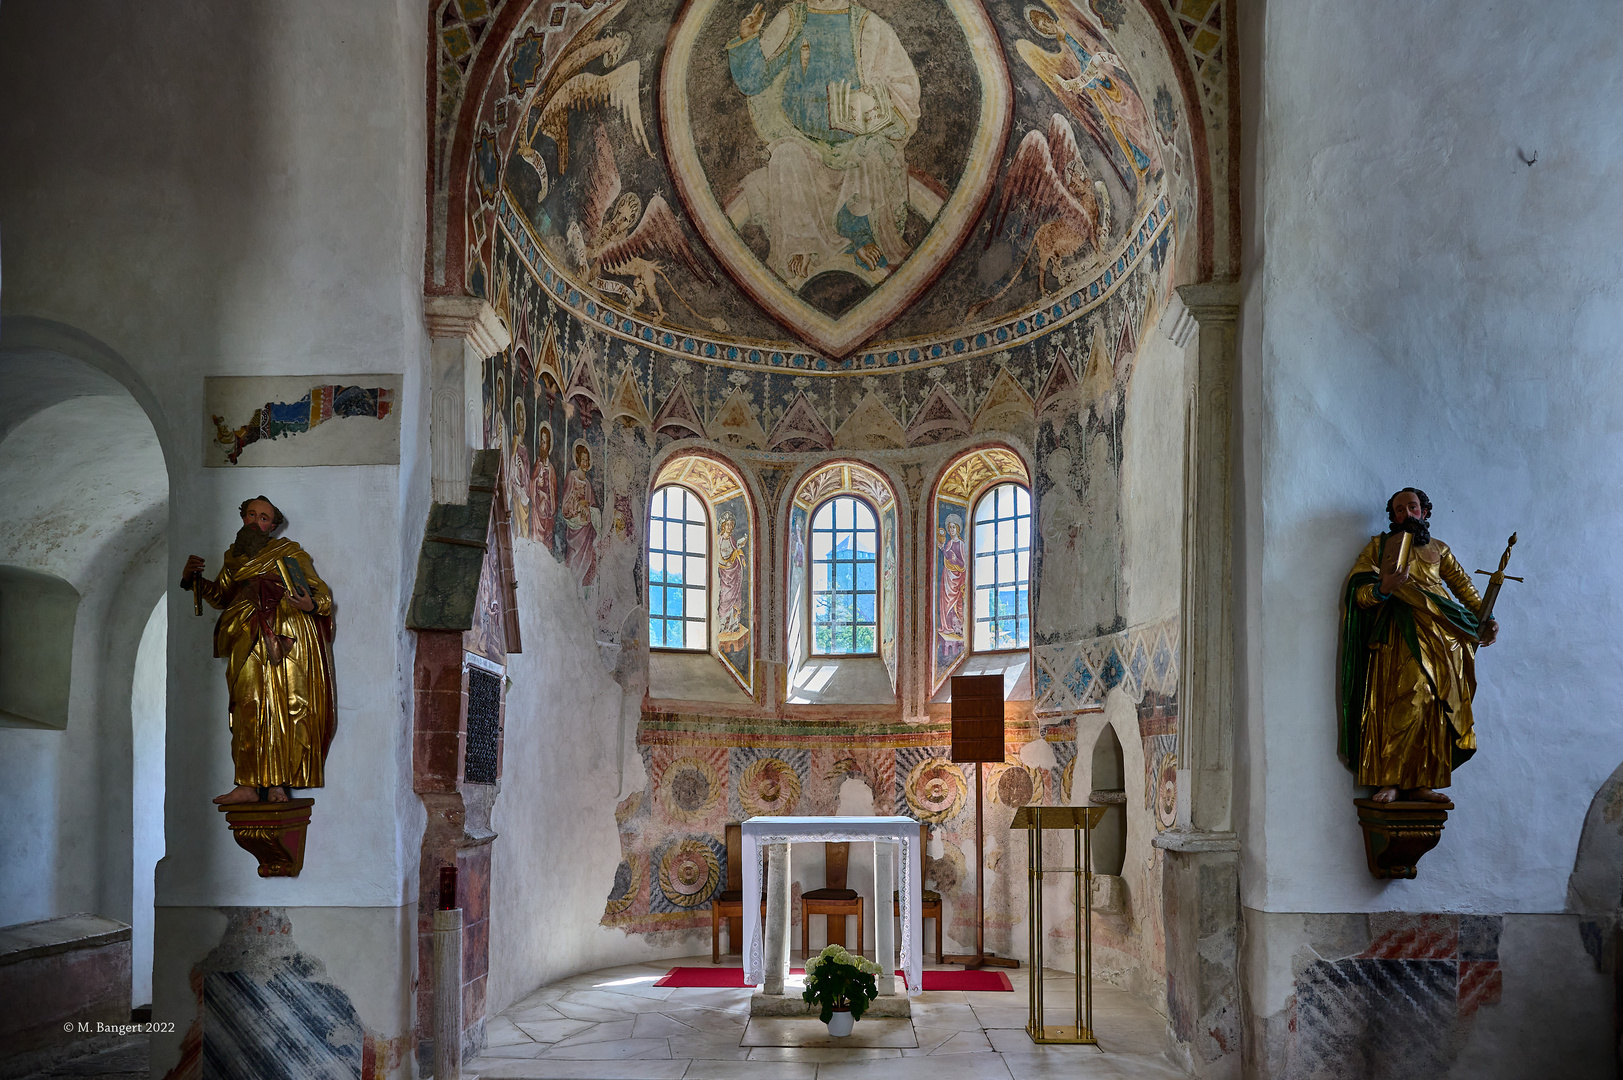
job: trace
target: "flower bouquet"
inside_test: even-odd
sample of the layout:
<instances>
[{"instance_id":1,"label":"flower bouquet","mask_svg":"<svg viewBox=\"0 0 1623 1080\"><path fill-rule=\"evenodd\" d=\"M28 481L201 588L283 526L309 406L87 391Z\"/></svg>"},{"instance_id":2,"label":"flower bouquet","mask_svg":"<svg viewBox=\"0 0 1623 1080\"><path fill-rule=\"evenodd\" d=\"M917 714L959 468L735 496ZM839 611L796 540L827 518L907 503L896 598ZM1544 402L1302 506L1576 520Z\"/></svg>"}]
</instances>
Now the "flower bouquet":
<instances>
[{"instance_id":1,"label":"flower bouquet","mask_svg":"<svg viewBox=\"0 0 1623 1080\"><path fill-rule=\"evenodd\" d=\"M803 1000L820 1007L820 1019L829 1026L831 1035L849 1035L852 1023L860 1018L878 994L875 978L882 970L879 965L860 956L851 954L841 946L832 944L806 963L806 981Z\"/></svg>"}]
</instances>

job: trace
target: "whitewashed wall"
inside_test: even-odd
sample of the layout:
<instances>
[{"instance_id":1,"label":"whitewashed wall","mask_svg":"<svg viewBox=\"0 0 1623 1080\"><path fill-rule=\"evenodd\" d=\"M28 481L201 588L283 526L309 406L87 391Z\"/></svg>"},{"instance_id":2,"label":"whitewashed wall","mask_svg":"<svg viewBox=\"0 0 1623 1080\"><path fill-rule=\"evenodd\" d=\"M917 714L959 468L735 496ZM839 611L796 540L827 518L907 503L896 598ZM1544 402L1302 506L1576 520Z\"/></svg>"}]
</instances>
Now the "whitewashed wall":
<instances>
[{"instance_id":1,"label":"whitewashed wall","mask_svg":"<svg viewBox=\"0 0 1623 1080\"><path fill-rule=\"evenodd\" d=\"M171 488L167 581L174 581L188 552L204 554L213 571L236 529L236 504L261 490L277 501L337 596L338 732L315 808L304 875L295 880L259 879L251 856L236 847L209 798L231 783L222 663L210 657L210 618L193 619L188 598L170 590L166 850L156 886L158 954L178 958L206 955L215 922L186 912L222 906L351 909L388 948L332 953L330 970L381 1038L407 1033L412 962L410 927L422 809L410 790L410 635L400 628L428 499L421 284L425 155L423 8L414 2L335 6L301 1L243 7L188 2L157 9L114 3L90 4L69 21L49 6L9 4L0 12L0 161L0 218L5 228L0 308L6 345L26 328L112 372L142 404L157 432ZM404 372L400 466L205 471L200 465L203 377L210 375L302 375ZM174 1038L153 1048L154 1069L167 1070L196 1005L184 967L160 966L154 1011L181 1024ZM321 960L323 914L290 920L300 948Z\"/></svg>"},{"instance_id":2,"label":"whitewashed wall","mask_svg":"<svg viewBox=\"0 0 1623 1080\"><path fill-rule=\"evenodd\" d=\"M1623 688L1623 565L1614 554L1623 516L1623 375L1623 219L1614 205L1623 171L1623 133L1612 106L1623 86L1623 7L1569 0L1533 6L1275 1L1248 10L1244 33L1248 268L1241 340L1244 404L1236 566L1243 628L1239 752L1245 772L1242 894L1251 931L1253 1012L1269 1016L1288 1006L1295 947L1273 916L1293 912L1420 912L1504 914L1503 1001L1475 1031L1521 1029L1528 1037L1496 1059L1493 1070L1514 1076L1562 1030L1576 1047L1603 1018L1573 1007L1564 1027L1530 1022L1534 985L1569 1001L1597 978L1575 922L1518 920L1516 913L1561 913L1584 815L1597 789L1623 758L1617 703ZM1336 757L1336 663L1340 592L1358 549L1383 527L1386 495L1414 484L1435 501L1434 532L1453 547L1467 570L1492 567L1512 530L1520 534L1511 572L1528 577L1500 597L1501 642L1478 656L1477 756L1454 775L1449 826L1413 882L1377 882L1367 871L1354 809L1352 776ZM1608 1058L1602 1029L1596 1059L1570 1063L1565 1075L1585 1075ZM1260 1039L1248 1052L1278 1066Z\"/></svg>"}]
</instances>

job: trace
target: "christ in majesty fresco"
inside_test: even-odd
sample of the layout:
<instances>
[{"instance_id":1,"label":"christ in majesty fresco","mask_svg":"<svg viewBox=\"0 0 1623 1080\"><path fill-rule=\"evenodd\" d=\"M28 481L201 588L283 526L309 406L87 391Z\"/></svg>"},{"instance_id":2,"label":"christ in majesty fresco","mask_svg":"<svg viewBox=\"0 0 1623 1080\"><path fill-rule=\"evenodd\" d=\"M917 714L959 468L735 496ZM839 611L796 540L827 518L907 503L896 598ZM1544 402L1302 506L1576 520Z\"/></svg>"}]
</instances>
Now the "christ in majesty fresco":
<instances>
[{"instance_id":1,"label":"christ in majesty fresco","mask_svg":"<svg viewBox=\"0 0 1623 1080\"><path fill-rule=\"evenodd\" d=\"M904 148L920 122L920 85L916 71L897 34L884 19L848 0L793 0L767 22L759 2L741 21L739 36L725 47L734 85L748 98L751 120L768 153L768 165L747 175L742 185L747 207L733 223L756 222L769 238L768 266L796 291L815 275L830 271L849 272L872 286L885 279L907 256L908 171Z\"/></svg>"}]
</instances>

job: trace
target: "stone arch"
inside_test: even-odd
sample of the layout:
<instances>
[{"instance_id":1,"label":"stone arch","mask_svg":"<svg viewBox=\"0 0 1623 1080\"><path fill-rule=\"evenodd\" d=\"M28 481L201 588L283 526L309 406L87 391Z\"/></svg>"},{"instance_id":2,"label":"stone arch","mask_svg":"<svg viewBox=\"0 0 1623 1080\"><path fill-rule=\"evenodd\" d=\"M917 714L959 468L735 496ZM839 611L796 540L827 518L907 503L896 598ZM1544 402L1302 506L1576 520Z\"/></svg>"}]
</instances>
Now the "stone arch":
<instances>
[{"instance_id":1,"label":"stone arch","mask_svg":"<svg viewBox=\"0 0 1623 1080\"><path fill-rule=\"evenodd\" d=\"M186 602L169 591L170 426L156 400L128 362L102 342L72 327L45 319L14 315L0 321L0 383L8 391L0 404L0 504L8 508L0 529L0 562L33 578L54 578L80 595L77 613L66 633L73 676L59 724L0 723L0 818L41 822L19 845L0 840L0 859L9 867L8 886L0 891L0 925L89 911L132 923L136 948L133 990L149 994L153 923L151 862L136 859L136 838L163 835L163 792L137 791L139 761L162 756L162 723L142 725L143 738L159 744L137 746L133 702L143 630L168 618L167 604ZM91 794L83 797L65 791L69 777ZM162 680L166 659L158 654L156 677Z\"/></svg>"}]
</instances>

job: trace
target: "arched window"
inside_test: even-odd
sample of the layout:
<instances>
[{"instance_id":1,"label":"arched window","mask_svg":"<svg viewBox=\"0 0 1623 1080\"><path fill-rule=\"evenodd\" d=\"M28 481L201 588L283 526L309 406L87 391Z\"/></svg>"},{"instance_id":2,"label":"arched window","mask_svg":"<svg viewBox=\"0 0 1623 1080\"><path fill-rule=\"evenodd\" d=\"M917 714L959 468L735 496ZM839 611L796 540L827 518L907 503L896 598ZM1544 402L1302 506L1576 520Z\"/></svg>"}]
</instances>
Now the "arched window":
<instances>
[{"instance_id":1,"label":"arched window","mask_svg":"<svg viewBox=\"0 0 1623 1080\"><path fill-rule=\"evenodd\" d=\"M708 517L704 501L683 486L673 484L657 488L652 498L649 521L649 645L654 648L694 650L708 650L708 592L709 570Z\"/></svg>"},{"instance_id":2,"label":"arched window","mask_svg":"<svg viewBox=\"0 0 1623 1080\"><path fill-rule=\"evenodd\" d=\"M986 651L1026 648L1029 644L1029 577L1031 542L1031 501L1028 489L1022 485L1006 481L987 490L975 505L973 542L973 650Z\"/></svg>"},{"instance_id":3,"label":"arched window","mask_svg":"<svg viewBox=\"0 0 1623 1080\"><path fill-rule=\"evenodd\" d=\"M930 517L934 552L930 593L933 628L931 655L933 693L944 693L948 677L954 673L1024 670L1017 657L971 659L971 654L1007 652L1030 648L1030 570L1033 520L1029 473L1023 459L1008 446L990 445L967 450L947 464L935 486Z\"/></svg>"},{"instance_id":4,"label":"arched window","mask_svg":"<svg viewBox=\"0 0 1623 1080\"><path fill-rule=\"evenodd\" d=\"M814 512L810 526L812 656L824 656L876 654L879 650L879 528L872 508L862 499L841 495L822 503Z\"/></svg>"}]
</instances>

